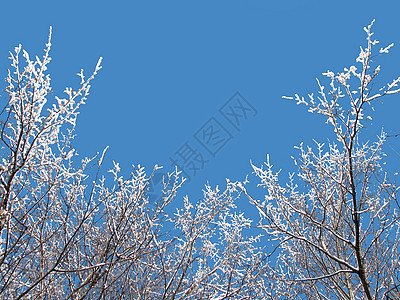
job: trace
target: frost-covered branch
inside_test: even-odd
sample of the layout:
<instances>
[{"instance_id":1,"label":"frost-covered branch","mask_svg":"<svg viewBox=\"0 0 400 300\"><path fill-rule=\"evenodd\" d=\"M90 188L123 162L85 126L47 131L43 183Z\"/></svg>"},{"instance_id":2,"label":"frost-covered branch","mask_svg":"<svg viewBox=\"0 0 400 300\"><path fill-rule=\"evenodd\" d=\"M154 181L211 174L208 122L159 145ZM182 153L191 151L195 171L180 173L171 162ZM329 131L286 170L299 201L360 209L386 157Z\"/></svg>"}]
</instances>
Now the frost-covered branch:
<instances>
[{"instance_id":1,"label":"frost-covered branch","mask_svg":"<svg viewBox=\"0 0 400 300\"><path fill-rule=\"evenodd\" d=\"M303 143L298 147L300 158L294 160L298 173L289 175L289 182L283 186L268 159L264 167L251 166L266 192L265 199L259 200L251 197L244 184L237 183L237 188L243 191L260 212L261 220L259 227L265 231L270 240L277 241L278 247L275 264L271 272L276 283L276 298L290 299L396 299L400 297L398 288L400 279L399 266L400 257L399 248L399 221L397 195L398 188L382 167L382 146L385 140L385 133L381 135L376 143L368 143L360 130L365 127L365 120L372 119L374 101L388 95L399 93L398 85L400 81L400 77L376 91L373 83L382 69L379 65L373 68L374 47L380 42L372 38L372 23L365 28L367 45L360 48L360 53L355 62L360 64L359 69L353 65L338 73L328 71L322 74L328 79L329 91L325 91L325 86L317 79L319 90L318 95L309 94L307 99L297 94L292 97L283 97L308 106L310 112L323 115L331 126L339 144L331 143L327 145L316 143L318 149L304 148ZM379 50L378 55L388 53L393 44Z\"/></svg>"}]
</instances>

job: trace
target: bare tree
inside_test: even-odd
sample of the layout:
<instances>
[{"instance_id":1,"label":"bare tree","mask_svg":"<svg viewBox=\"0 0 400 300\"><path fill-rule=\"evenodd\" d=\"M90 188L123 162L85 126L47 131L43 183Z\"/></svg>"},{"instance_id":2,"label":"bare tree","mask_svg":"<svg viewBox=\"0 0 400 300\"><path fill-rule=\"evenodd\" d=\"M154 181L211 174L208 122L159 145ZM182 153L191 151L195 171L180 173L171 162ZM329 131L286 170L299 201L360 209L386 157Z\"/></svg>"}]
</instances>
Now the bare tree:
<instances>
[{"instance_id":1,"label":"bare tree","mask_svg":"<svg viewBox=\"0 0 400 300\"><path fill-rule=\"evenodd\" d=\"M382 146L385 140L385 132L374 143L366 141L364 126L371 117L374 102L385 96L400 92L398 85L400 77L378 90L374 82L380 71L380 65L374 67L376 55L374 51L378 42L372 38L371 23L365 28L367 44L361 51L356 60L360 67L351 66L340 73L329 71L323 74L329 81L329 92L318 80L319 90L318 95L309 94L307 99L298 95L288 98L308 106L310 112L323 115L332 126L337 142L331 142L327 145L316 142L314 147L299 146L300 157L294 161L298 169L298 174L290 174L288 184L282 185L268 158L264 167L252 166L266 191L265 200L254 199L246 190L245 184L237 182L237 187L245 193L257 208L261 216L260 226L276 244L275 264L269 271L269 278L273 287L272 299L400 299L399 206L397 198L397 187L391 176L383 170L383 160ZM381 49L378 54L387 53L393 44Z\"/></svg>"},{"instance_id":2,"label":"bare tree","mask_svg":"<svg viewBox=\"0 0 400 300\"><path fill-rule=\"evenodd\" d=\"M0 173L0 299L197 299L252 298L264 295L263 279L265 267L264 252L256 246L258 238L245 232L252 222L235 211L234 200L239 196L231 183L224 192L206 187L203 199L194 204L186 197L183 207L170 214L173 208L167 208L184 182L177 171L165 176L162 198L150 206L147 194L151 178L158 167L148 176L140 165L134 168L129 178L124 178L117 162L109 173L103 173L102 166L107 148L99 155L77 161L77 154L73 146L74 132L79 108L86 101L93 78L101 68L101 58L92 75L86 79L82 70L78 75L81 80L79 89L65 88L66 98L53 97L47 66L50 61L51 30L43 57L32 60L20 45L10 52L11 66L7 76L6 100L2 102L0 137L1 150Z\"/></svg>"}]
</instances>

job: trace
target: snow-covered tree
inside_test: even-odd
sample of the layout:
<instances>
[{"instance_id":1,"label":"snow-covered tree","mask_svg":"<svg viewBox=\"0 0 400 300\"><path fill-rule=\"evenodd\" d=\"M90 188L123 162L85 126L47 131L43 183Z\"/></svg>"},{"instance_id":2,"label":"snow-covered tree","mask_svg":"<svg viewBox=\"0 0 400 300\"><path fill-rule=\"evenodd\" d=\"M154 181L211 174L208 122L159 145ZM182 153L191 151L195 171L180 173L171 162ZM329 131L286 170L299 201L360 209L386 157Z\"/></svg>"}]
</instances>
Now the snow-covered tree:
<instances>
[{"instance_id":1,"label":"snow-covered tree","mask_svg":"<svg viewBox=\"0 0 400 300\"><path fill-rule=\"evenodd\" d=\"M107 148L92 158L80 158L73 145L79 108L87 99L92 81L101 68L101 58L90 76L86 78L82 69L78 74L81 84L76 88L66 87L64 97L54 97L46 67L50 62L51 32L42 58L32 59L19 45L10 54L11 64L0 112L0 299L324 299L400 299L399 206L397 199L397 187L392 176L384 171L382 147L386 136L383 132L374 143L366 142L364 127L370 118L373 103L384 96L400 92L398 85L400 77L377 91L373 83L380 71L380 66L373 67L374 49L379 42L372 39L371 25L366 28L367 43L356 60L360 64L359 71L354 65L339 73L328 72L324 74L330 82L329 92L319 83L319 95L288 97L308 106L310 111L322 114L333 127L337 140L327 145L316 143L316 149L299 145L300 157L295 162L300 172L290 175L289 184L282 186L269 161L262 168L252 165L266 192L265 200L256 200L247 189L246 182L229 182L223 191L206 185L202 200L193 201L187 196L175 210L169 205L179 200L175 195L184 182L177 170L164 177L162 198L149 205L149 190L152 177L158 166L148 175L142 166L135 166L128 177L123 177L118 162L110 171L102 170ZM245 194L259 211L261 218L258 226L236 209L235 200ZM380 50L378 55L389 51L391 45ZM266 251L271 244L276 244L273 252ZM264 231L264 238L253 225ZM260 248L265 240L267 248Z\"/></svg>"},{"instance_id":2,"label":"snow-covered tree","mask_svg":"<svg viewBox=\"0 0 400 300\"><path fill-rule=\"evenodd\" d=\"M153 173L147 176L142 166L134 167L129 178L123 178L118 162L108 174L101 169L107 148L101 154L91 158L80 159L73 146L74 132L79 109L89 95L90 84L101 67L101 58L92 75L86 79L82 69L78 74L81 85L77 88L66 87L64 97L53 96L50 77L46 72L50 61L51 31L42 59L36 56L33 60L20 45L10 52L11 68L8 72L5 96L1 99L0 130L0 299L218 299L248 295L254 297L263 295L264 253L254 245L257 239L243 234L251 223L241 214L235 214L234 203L237 193L231 184L224 192L206 187L203 199L194 204L185 199L183 207L172 214L166 214L166 208L175 197L184 180L175 171L165 177L162 197L150 206L147 193Z\"/></svg>"},{"instance_id":3,"label":"snow-covered tree","mask_svg":"<svg viewBox=\"0 0 400 300\"><path fill-rule=\"evenodd\" d=\"M276 247L274 263L269 270L269 278L271 286L270 295L272 299L400 299L400 232L399 205L397 197L398 188L394 177L384 171L382 146L385 140L385 132L378 136L375 142L369 142L366 129L372 114L374 102L388 95L399 93L400 77L382 87L377 87L375 81L380 72L380 66L375 64L377 57L388 52L393 44L376 51L378 41L372 38L371 22L365 29L367 42L356 59L357 66L351 66L338 73L328 71L324 74L330 84L328 92L318 80L319 90L317 95L285 97L306 105L311 113L321 114L332 127L337 140L326 144L316 142L314 146L299 145L299 158L293 160L299 171L290 175L288 183L283 186L269 159L262 167L253 166L254 171L266 193L265 199L257 200L247 191L245 183L238 183L237 187L245 193L258 210L261 217L260 226Z\"/></svg>"}]
</instances>

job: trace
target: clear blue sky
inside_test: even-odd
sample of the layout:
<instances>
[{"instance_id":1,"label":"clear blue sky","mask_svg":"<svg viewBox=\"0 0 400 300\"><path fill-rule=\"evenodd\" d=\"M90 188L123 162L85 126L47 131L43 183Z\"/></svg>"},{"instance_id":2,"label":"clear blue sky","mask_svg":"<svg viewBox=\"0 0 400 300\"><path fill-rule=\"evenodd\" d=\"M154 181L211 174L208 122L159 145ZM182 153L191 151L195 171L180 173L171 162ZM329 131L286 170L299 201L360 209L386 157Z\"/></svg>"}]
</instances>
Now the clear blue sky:
<instances>
[{"instance_id":1,"label":"clear blue sky","mask_svg":"<svg viewBox=\"0 0 400 300\"><path fill-rule=\"evenodd\" d=\"M400 1L323 1L311 0L183 1L23 1L2 3L0 23L0 74L3 79L6 74L8 51L20 43L32 55L41 55L47 38L49 26L53 26L51 75L55 93L60 95L66 85L78 86L79 80L75 74L83 67L87 73L92 71L99 57L104 57L102 69L93 83L91 94L79 117L76 144L80 154L90 156L110 145L107 157L109 164L113 160L118 161L127 173L131 165L140 163L150 170L155 163L165 165L168 171L172 170L171 160L186 159L187 169L192 178L183 191L196 197L200 196L202 187L207 180L213 185L224 185L226 177L237 181L251 172L250 160L260 166L268 152L274 164L284 172L292 168L291 155L296 156L294 146L302 142L312 144L312 138L325 142L331 129L318 116L307 113L305 108L283 99L282 95L304 94L317 91L316 78L328 69L338 72L351 65L365 39L363 27L376 18L374 30L377 39L384 45L394 42L395 46L389 56L379 58L383 71L380 83L385 83L400 72ZM400 106L400 94L376 106L377 114L373 122L377 133L383 125L389 134L400 133L400 123L397 116ZM400 143L392 138L388 152L393 166L398 170L400 160Z\"/></svg>"}]
</instances>

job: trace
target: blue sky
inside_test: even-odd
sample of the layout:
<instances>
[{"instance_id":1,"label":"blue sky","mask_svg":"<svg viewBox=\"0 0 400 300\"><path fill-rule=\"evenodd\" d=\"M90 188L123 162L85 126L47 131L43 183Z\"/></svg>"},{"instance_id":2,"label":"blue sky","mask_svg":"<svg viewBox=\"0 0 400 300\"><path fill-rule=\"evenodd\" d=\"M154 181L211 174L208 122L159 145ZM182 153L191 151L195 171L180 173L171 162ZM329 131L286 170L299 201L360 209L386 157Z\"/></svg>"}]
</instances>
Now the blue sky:
<instances>
[{"instance_id":1,"label":"blue sky","mask_svg":"<svg viewBox=\"0 0 400 300\"><path fill-rule=\"evenodd\" d=\"M296 156L294 146L302 142L312 144L312 140L326 141L331 131L319 116L309 114L305 108L283 99L282 95L305 94L317 91L316 78L328 69L338 72L353 64L366 37L362 28L375 19L374 33L383 46L395 42L391 55L378 58L383 70L380 83L384 84L400 73L400 34L399 1L328 1L306 0L266 1L256 0L242 1L225 1L20 1L17 7L12 1L2 4L0 56L0 75L3 79L6 74L8 51L20 43L32 55L41 55L47 38L49 26L53 26L51 75L55 94L60 95L65 86L78 86L79 80L75 74L83 67L88 74L93 70L99 57L104 57L102 69L93 83L91 94L79 117L75 145L81 155L90 157L110 145L107 157L109 167L113 160L118 161L127 174L131 169L131 164L142 164L150 171L155 164L164 165L167 172L173 170L172 160L185 159L191 179L181 192L198 198L207 179L213 185L224 186L226 177L236 180L244 179L245 175L251 173L250 160L260 166L269 152L273 164L285 172L294 168L290 156ZM376 105L376 115L373 121L372 138L383 126L389 134L400 133L400 123L397 116L400 106L400 94L386 99L386 103ZM386 148L392 166L397 170L400 160L400 142L393 137ZM207 135L212 129L220 131L219 138L211 140L211 135ZM250 181L256 181L255 177L249 177Z\"/></svg>"}]
</instances>

